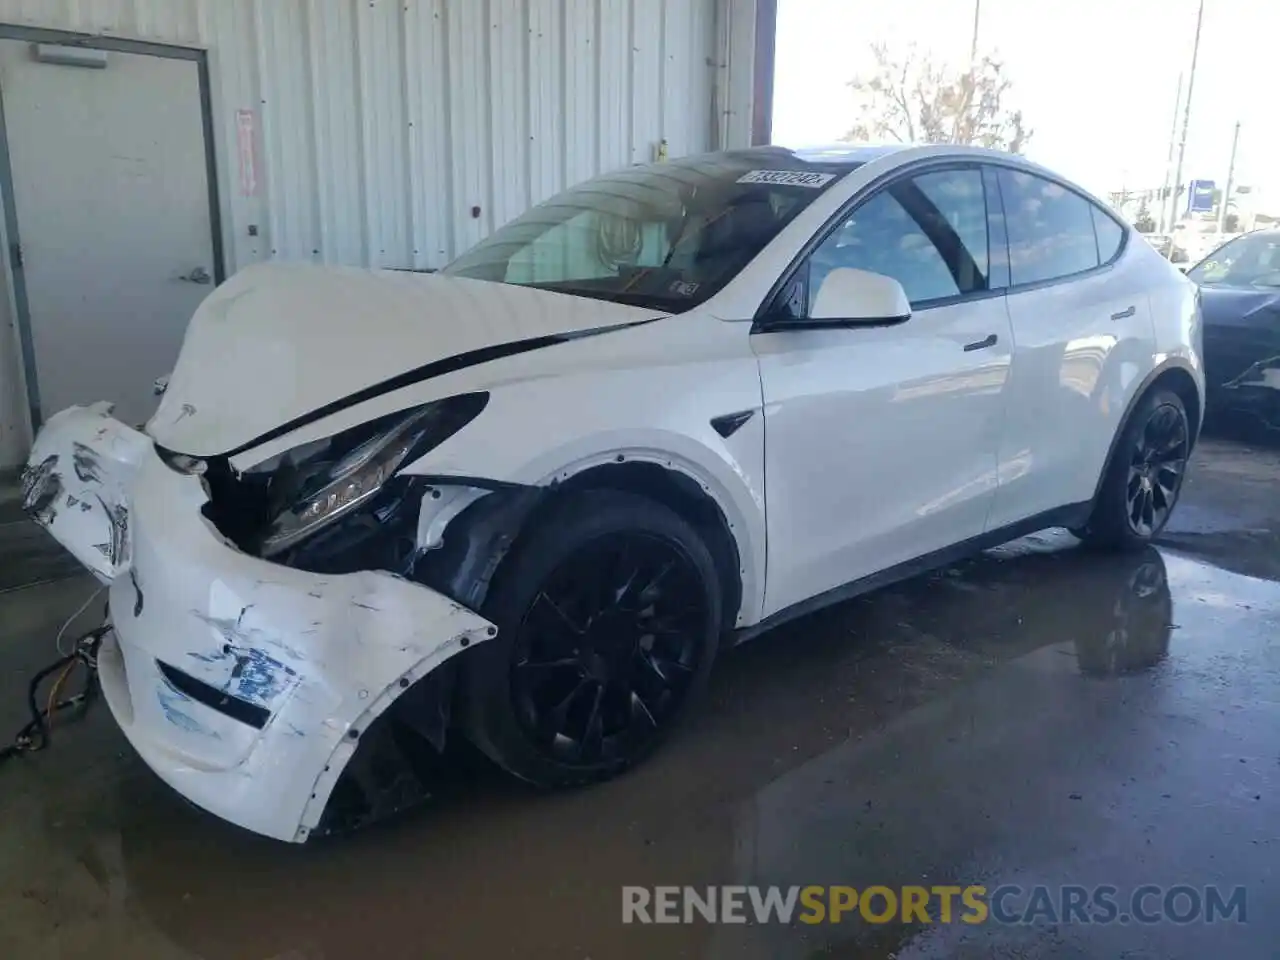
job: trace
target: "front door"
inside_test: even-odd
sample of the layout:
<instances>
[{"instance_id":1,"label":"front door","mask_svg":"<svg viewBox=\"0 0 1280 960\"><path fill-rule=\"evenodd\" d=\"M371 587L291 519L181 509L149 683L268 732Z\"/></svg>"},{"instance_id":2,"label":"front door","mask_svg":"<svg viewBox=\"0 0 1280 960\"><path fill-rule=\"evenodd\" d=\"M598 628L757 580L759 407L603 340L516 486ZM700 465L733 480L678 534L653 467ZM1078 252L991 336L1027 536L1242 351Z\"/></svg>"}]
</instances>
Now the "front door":
<instances>
[{"instance_id":1,"label":"front door","mask_svg":"<svg viewBox=\"0 0 1280 960\"><path fill-rule=\"evenodd\" d=\"M776 309L796 314L797 326L751 337L760 363L765 405L768 554L765 615L845 583L982 534L996 488L996 469L1011 348L1010 327L1003 296L989 288L986 208L981 171L970 167L926 172L902 178L860 203L812 254L796 280L808 293L785 290ZM901 282L912 304L912 315L904 324L805 330L802 320L825 276L834 267L851 267L891 276Z\"/></svg>"},{"instance_id":2,"label":"front door","mask_svg":"<svg viewBox=\"0 0 1280 960\"><path fill-rule=\"evenodd\" d=\"M32 338L42 417L74 404L107 399L117 404L116 416L133 425L145 421L154 410L153 382L173 367L188 320L199 302L213 287L214 262L198 67L195 61L109 51L104 65L58 63L60 51L22 41L0 40L0 84Z\"/></svg>"}]
</instances>

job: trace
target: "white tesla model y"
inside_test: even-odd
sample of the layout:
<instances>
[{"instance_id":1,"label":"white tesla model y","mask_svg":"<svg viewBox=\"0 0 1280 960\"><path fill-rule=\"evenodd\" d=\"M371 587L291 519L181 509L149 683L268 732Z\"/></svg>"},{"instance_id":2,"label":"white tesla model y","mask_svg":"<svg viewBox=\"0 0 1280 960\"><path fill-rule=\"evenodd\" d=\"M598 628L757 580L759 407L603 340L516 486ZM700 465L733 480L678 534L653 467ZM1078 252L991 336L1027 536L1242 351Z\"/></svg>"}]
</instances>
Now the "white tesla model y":
<instances>
[{"instance_id":1,"label":"white tesla model y","mask_svg":"<svg viewBox=\"0 0 1280 960\"><path fill-rule=\"evenodd\" d=\"M113 631L100 651L101 685L118 724L146 763L192 802L253 831L291 841L366 821L409 802L428 787L429 758L451 736L464 735L509 772L540 785L567 785L609 777L648 754L705 682L718 648L793 616L1047 525L1065 525L1095 544L1122 548L1155 538L1173 510L1201 418L1200 308L1195 287L1093 197L1039 166L1000 153L956 147L853 148L804 152L765 147L629 168L590 181L535 207L434 275L280 264L246 268L210 295L193 317L158 410L142 431L111 418L107 403L59 412L39 432L26 476L26 507L109 587Z\"/></svg>"}]
</instances>

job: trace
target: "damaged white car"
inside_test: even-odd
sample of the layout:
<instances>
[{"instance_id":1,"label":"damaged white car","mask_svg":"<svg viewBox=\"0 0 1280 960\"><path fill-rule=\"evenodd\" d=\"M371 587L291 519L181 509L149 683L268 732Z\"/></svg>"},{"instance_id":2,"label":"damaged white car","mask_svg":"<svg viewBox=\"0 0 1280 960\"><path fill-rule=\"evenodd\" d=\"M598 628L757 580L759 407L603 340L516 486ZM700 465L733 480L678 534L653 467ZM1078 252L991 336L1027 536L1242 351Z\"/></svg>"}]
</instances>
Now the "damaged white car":
<instances>
[{"instance_id":1,"label":"damaged white car","mask_svg":"<svg viewBox=\"0 0 1280 960\"><path fill-rule=\"evenodd\" d=\"M39 431L25 479L27 509L110 588L111 633L99 654L101 687L119 725L149 766L192 802L245 828L289 842L362 823L411 803L430 789L427 759L455 734L468 737L502 767L537 785L572 785L613 775L652 751L705 681L720 646L808 610L1044 526L1063 525L1102 545L1147 543L1173 510L1204 406L1195 287L1088 194L1018 157L957 147L799 151L759 148L627 169L589 182L534 208L432 276L289 264L246 268L210 295L193 318L158 410L142 430L112 420L107 403L62 411Z\"/></svg>"}]
</instances>

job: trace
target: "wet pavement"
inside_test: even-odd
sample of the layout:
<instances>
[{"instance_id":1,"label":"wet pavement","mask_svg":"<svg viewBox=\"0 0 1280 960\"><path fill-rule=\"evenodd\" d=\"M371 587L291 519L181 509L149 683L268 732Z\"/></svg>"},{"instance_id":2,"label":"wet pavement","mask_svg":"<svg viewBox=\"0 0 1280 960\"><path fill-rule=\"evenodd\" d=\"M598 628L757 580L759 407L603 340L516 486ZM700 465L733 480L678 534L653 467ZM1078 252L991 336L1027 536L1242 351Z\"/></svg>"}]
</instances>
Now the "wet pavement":
<instances>
[{"instance_id":1,"label":"wet pavement","mask_svg":"<svg viewBox=\"0 0 1280 960\"><path fill-rule=\"evenodd\" d=\"M295 848L250 836L185 805L135 759L103 710L54 731L52 751L0 768L0 957L323 960L365 957L731 958L1007 958L1278 956L1275 864L1280 863L1280 644L1280 452L1207 440L1200 448L1179 510L1162 547L1124 558L1092 556L1061 531L1037 535L952 568L808 617L722 656L705 703L653 761L617 781L582 791L544 795L508 782L465 752L455 757L441 794L429 807L362 833ZM850 885L1116 886L1121 896L1141 885L1246 888L1247 923L1107 923L869 924L852 914L839 924L622 925L622 886L662 884ZM56 629L94 590L78 577L0 595L0 731L20 725L26 676L50 659ZM87 625L101 610L95 599L81 619Z\"/></svg>"}]
</instances>

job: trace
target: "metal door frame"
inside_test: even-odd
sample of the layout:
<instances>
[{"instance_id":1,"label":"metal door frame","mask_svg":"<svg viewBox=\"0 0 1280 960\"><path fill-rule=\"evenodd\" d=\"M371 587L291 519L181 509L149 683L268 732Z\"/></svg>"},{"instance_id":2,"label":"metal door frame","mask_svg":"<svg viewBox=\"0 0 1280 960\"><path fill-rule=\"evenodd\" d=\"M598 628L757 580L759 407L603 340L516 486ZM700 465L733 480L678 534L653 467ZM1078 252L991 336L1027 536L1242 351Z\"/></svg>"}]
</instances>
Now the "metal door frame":
<instances>
[{"instance_id":1,"label":"metal door frame","mask_svg":"<svg viewBox=\"0 0 1280 960\"><path fill-rule=\"evenodd\" d=\"M0 39L73 46L195 62L197 67L206 173L215 285L225 280L224 253L213 124L210 77L206 50L176 45L0 23ZM9 255L16 315L15 320L23 369L32 435L43 423L25 274L21 258L13 254L21 248L14 187L2 93L0 93L0 196L4 201L4 223L10 248Z\"/></svg>"}]
</instances>

